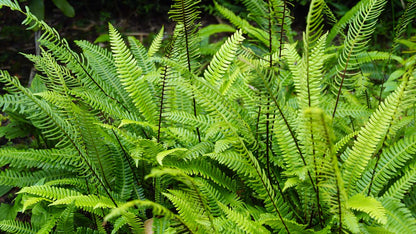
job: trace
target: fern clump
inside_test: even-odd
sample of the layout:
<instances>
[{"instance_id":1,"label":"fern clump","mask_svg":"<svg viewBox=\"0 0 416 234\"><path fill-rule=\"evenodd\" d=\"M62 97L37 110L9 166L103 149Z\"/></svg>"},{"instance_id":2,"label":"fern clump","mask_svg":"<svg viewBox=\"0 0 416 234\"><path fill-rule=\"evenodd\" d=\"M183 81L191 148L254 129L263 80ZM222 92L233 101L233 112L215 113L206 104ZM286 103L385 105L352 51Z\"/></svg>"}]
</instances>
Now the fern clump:
<instances>
[{"instance_id":1,"label":"fern clump","mask_svg":"<svg viewBox=\"0 0 416 234\"><path fill-rule=\"evenodd\" d=\"M403 38L403 31L415 17L415 3L411 1L398 22L395 42L389 51L372 51L371 39L387 1L381 0L362 0L341 19L336 18L324 0L312 0L301 42L294 41L291 22L289 1L242 1L250 13L246 20L215 2L215 8L234 25L213 25L200 29L198 1L175 0L169 13L176 26L171 38L163 39L163 27L148 49L133 37L123 38L114 26L109 24L110 49L102 48L87 41L75 41L83 52L77 54L60 34L15 1L0 0L0 7L8 7L27 16L23 24L42 30L40 55L23 55L34 63L37 73L31 88L23 87L17 79L6 71L0 71L0 81L7 93L0 97L0 108L12 122L0 128L0 134L10 134L10 126L31 126L34 144L22 149L11 145L0 147L0 189L6 193L13 187L18 187L13 205L1 204L0 211L10 211L8 216L0 216L0 230L12 233L55 232L76 233L142 233L150 229L157 233L183 232L190 233L411 233L416 232L416 163L416 107L416 56L401 54L396 43L413 44ZM368 66L379 67L389 77L387 81L375 82ZM222 43L209 43L209 36L221 32L231 33ZM31 217L30 222L21 216L18 211Z\"/></svg>"}]
</instances>

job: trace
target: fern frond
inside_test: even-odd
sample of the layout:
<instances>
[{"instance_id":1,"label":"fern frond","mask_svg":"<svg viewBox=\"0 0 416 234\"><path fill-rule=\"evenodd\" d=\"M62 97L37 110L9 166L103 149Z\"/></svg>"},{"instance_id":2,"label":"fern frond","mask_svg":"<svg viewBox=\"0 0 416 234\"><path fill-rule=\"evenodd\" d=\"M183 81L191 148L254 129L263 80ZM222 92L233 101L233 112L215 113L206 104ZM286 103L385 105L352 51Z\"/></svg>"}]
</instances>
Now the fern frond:
<instances>
[{"instance_id":1,"label":"fern frond","mask_svg":"<svg viewBox=\"0 0 416 234\"><path fill-rule=\"evenodd\" d=\"M56 199L54 202L50 203L50 206L59 205L63 205L63 204L67 205L72 203L77 207L92 212L92 210L104 208L115 208L115 206L111 199L108 198L103 196L97 197L99 196L93 195L74 195L76 196L71 196L61 197L60 199Z\"/></svg>"},{"instance_id":2,"label":"fern frond","mask_svg":"<svg viewBox=\"0 0 416 234\"><path fill-rule=\"evenodd\" d=\"M130 97L123 87L123 86L117 74L117 69L114 63L114 59L111 52L105 49L86 41L76 41L75 43L83 50L83 54L87 59L92 71L92 75L103 88L106 93L110 94L121 103L130 110L134 110L136 109Z\"/></svg>"},{"instance_id":3,"label":"fern frond","mask_svg":"<svg viewBox=\"0 0 416 234\"><path fill-rule=\"evenodd\" d=\"M413 20L416 16L416 1L409 1L406 5L406 7L395 28L395 34L394 41L392 46L392 50L394 53L397 49L399 45L398 41L403 37L403 34L408 26Z\"/></svg>"},{"instance_id":4,"label":"fern frond","mask_svg":"<svg viewBox=\"0 0 416 234\"><path fill-rule=\"evenodd\" d=\"M415 184L416 182L416 163L413 163L407 167L403 171L403 176L393 183L383 196L383 198L392 198L400 200L406 195Z\"/></svg>"},{"instance_id":5,"label":"fern frond","mask_svg":"<svg viewBox=\"0 0 416 234\"><path fill-rule=\"evenodd\" d=\"M3 166L7 164L11 167L16 168L33 168L33 167L46 169L50 169L54 168L59 169L67 169L71 170L80 165L76 155L72 152L68 150L46 149L35 150L37 149L20 150L15 148L0 148L0 165Z\"/></svg>"},{"instance_id":6,"label":"fern frond","mask_svg":"<svg viewBox=\"0 0 416 234\"><path fill-rule=\"evenodd\" d=\"M334 109L333 116L335 116L338 101L343 87L350 89L354 86L354 82L348 78L355 74L358 65L355 61L356 56L363 51L364 51L374 30L377 23L377 20L383 9L386 2L385 0L370 0L360 7L360 10L354 18L353 22L350 23L350 28L344 42L344 46L338 59L338 63L336 67L337 70L336 83L339 86L337 96L337 101Z\"/></svg>"},{"instance_id":7,"label":"fern frond","mask_svg":"<svg viewBox=\"0 0 416 234\"><path fill-rule=\"evenodd\" d=\"M396 90L395 92L391 93L372 115L366 124L361 130L348 157L343 166L343 176L346 186L347 191L350 195L354 194L353 186L362 174L368 164L371 157L374 153L383 137L386 135L390 125L396 115L402 111L401 106L407 90L412 88L413 78L405 76L404 80Z\"/></svg>"},{"instance_id":8,"label":"fern frond","mask_svg":"<svg viewBox=\"0 0 416 234\"><path fill-rule=\"evenodd\" d=\"M73 173L69 172L65 170L53 169L55 170L47 169L35 171L22 171L10 169L7 169L0 172L0 184L5 185L9 185L18 187L22 187L34 185L42 179L47 181L52 180L73 176Z\"/></svg>"},{"instance_id":9,"label":"fern frond","mask_svg":"<svg viewBox=\"0 0 416 234\"><path fill-rule=\"evenodd\" d=\"M389 198L385 198L381 200L381 201L386 210L387 216L387 222L385 226L388 231L395 233L414 233L416 230L416 220L410 211L406 208L404 204L399 201L395 199Z\"/></svg>"},{"instance_id":10,"label":"fern frond","mask_svg":"<svg viewBox=\"0 0 416 234\"><path fill-rule=\"evenodd\" d=\"M109 25L109 30L110 40L117 72L121 82L126 90L132 98L135 104L139 110L150 123L157 123L156 112L157 114L157 107L153 99L153 95L150 90L148 85L148 81L143 78L142 69L138 65L136 61L131 53L123 41L120 34L116 30L110 23Z\"/></svg>"},{"instance_id":11,"label":"fern frond","mask_svg":"<svg viewBox=\"0 0 416 234\"><path fill-rule=\"evenodd\" d=\"M245 32L254 37L260 41L265 45L268 45L269 42L267 33L264 31L254 27L250 25L250 23L244 19L238 16L228 9L222 6L215 2L214 1L216 9L226 18L233 24Z\"/></svg>"},{"instance_id":12,"label":"fern frond","mask_svg":"<svg viewBox=\"0 0 416 234\"><path fill-rule=\"evenodd\" d=\"M43 197L50 199L55 200L63 199L67 197L78 196L82 196L82 194L81 193L74 190L64 188L45 185L34 185L36 186L25 187L21 189L18 193L24 193L31 194Z\"/></svg>"},{"instance_id":13,"label":"fern frond","mask_svg":"<svg viewBox=\"0 0 416 234\"><path fill-rule=\"evenodd\" d=\"M67 206L63 212L59 215L56 226L56 232L69 233L75 232L74 231L74 220L75 206L72 204L71 204Z\"/></svg>"},{"instance_id":14,"label":"fern frond","mask_svg":"<svg viewBox=\"0 0 416 234\"><path fill-rule=\"evenodd\" d=\"M364 173L361 179L357 183L357 192L365 192L369 190L371 185L371 194L378 195L380 191L384 188L392 178L396 176L402 166L403 167L407 161L413 158L414 153L416 153L416 136L410 136L412 137L407 137L396 142L391 146L384 150L383 151L380 156L376 167L374 168L373 162ZM370 184L371 179L374 183Z\"/></svg>"},{"instance_id":15,"label":"fern frond","mask_svg":"<svg viewBox=\"0 0 416 234\"><path fill-rule=\"evenodd\" d=\"M242 31L239 30L234 34L225 42L214 56L211 61L209 65L205 71L204 74L205 79L213 85L218 86L227 70L230 64L234 58L237 51L239 44L245 39L242 35Z\"/></svg>"},{"instance_id":16,"label":"fern frond","mask_svg":"<svg viewBox=\"0 0 416 234\"><path fill-rule=\"evenodd\" d=\"M198 24L196 21L199 19L199 15L200 13L198 4L200 3L200 0L190 1L192 0L175 0L173 4L169 13L170 18L174 20L177 24L181 25L178 33L182 34L184 44L183 48L174 47L174 49L184 51L186 58L184 62L190 72L195 71L195 69L192 64L195 58L199 57L199 50L197 45L197 41L198 37L196 36Z\"/></svg>"},{"instance_id":17,"label":"fern frond","mask_svg":"<svg viewBox=\"0 0 416 234\"><path fill-rule=\"evenodd\" d=\"M269 232L265 227L261 225L257 222L252 220L251 219L248 212L237 212L239 211L228 207L220 202L218 202L218 204L222 211L226 214L227 218L236 223L238 227L242 229L247 233L269 233Z\"/></svg>"},{"instance_id":18,"label":"fern frond","mask_svg":"<svg viewBox=\"0 0 416 234\"><path fill-rule=\"evenodd\" d=\"M148 207L153 208L153 212L154 216L159 215L161 215L173 220L177 221L179 225L177 230L182 230L179 228L181 228L185 231L189 232L192 230L187 226L189 225L185 223L180 216L176 215L171 211L163 206L157 203L151 201L145 200L132 200L134 201L130 201L123 204L117 208L112 209L110 213L104 218L105 222L115 217L117 217L128 211L131 207L137 206L142 207Z\"/></svg>"},{"instance_id":19,"label":"fern frond","mask_svg":"<svg viewBox=\"0 0 416 234\"><path fill-rule=\"evenodd\" d=\"M22 11L19 5L19 3L15 0L14 1L8 0L0 0L0 8L4 6L6 6L10 8L12 10Z\"/></svg>"},{"instance_id":20,"label":"fern frond","mask_svg":"<svg viewBox=\"0 0 416 234\"><path fill-rule=\"evenodd\" d=\"M159 32L153 40L148 50L148 56L149 58L153 56L160 49L164 35L164 27L163 25Z\"/></svg>"},{"instance_id":21,"label":"fern frond","mask_svg":"<svg viewBox=\"0 0 416 234\"><path fill-rule=\"evenodd\" d=\"M129 38L128 36L128 41L130 45L130 49L137 63L140 67L144 75L156 69L155 68L154 64L149 60L148 54L146 49L141 43L138 39L135 38L130 36Z\"/></svg>"},{"instance_id":22,"label":"fern frond","mask_svg":"<svg viewBox=\"0 0 416 234\"><path fill-rule=\"evenodd\" d=\"M327 42L328 44L333 41L334 38L340 33L342 37L346 37L342 31L347 25L353 21L356 16L361 9L362 9L365 4L368 4L368 0L364 1L360 1L347 12L344 14L340 20L338 20L331 29L328 35Z\"/></svg>"},{"instance_id":23,"label":"fern frond","mask_svg":"<svg viewBox=\"0 0 416 234\"><path fill-rule=\"evenodd\" d=\"M370 217L374 218L378 223L383 224L383 225L387 223L386 209L383 206L381 202L372 197L368 197L361 194L357 194L347 199L349 200L347 202L347 207L353 210L356 210L365 212L370 215Z\"/></svg>"},{"instance_id":24,"label":"fern frond","mask_svg":"<svg viewBox=\"0 0 416 234\"><path fill-rule=\"evenodd\" d=\"M27 234L33 234L37 233L37 230L33 229L30 225L29 223L19 221L11 220L4 220L0 221L0 229L6 232L12 233Z\"/></svg>"}]
</instances>

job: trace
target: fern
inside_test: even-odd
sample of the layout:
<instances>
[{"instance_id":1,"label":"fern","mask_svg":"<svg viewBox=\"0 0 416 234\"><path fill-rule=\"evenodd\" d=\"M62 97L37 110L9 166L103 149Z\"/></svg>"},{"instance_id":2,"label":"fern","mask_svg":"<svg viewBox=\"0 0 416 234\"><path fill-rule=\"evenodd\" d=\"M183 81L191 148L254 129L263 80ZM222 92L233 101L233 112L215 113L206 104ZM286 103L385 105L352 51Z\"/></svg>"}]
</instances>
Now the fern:
<instances>
[{"instance_id":1,"label":"fern","mask_svg":"<svg viewBox=\"0 0 416 234\"><path fill-rule=\"evenodd\" d=\"M31 219L31 224L20 222L21 215L0 221L0 229L5 232L141 233L150 224L156 233L180 232L189 233L295 233L334 232L369 233L374 232L411 233L415 231L414 186L415 180L414 143L416 82L414 77L415 57L399 54L395 43L392 52L368 51L369 42L386 2L381 0L362 0L339 20L335 18L330 5L320 0L311 1L302 42L295 42L291 31L290 2L276 0L264 1L244 0L249 16L238 15L215 2L215 8L235 26L221 24L199 27L199 1L175 0L169 15L177 23L167 44L163 27L147 48L132 36L124 40L121 34L109 23L110 51L85 41L75 41L83 52L77 54L58 32L13 1L0 0L0 4L25 15L24 25L44 30L40 40L42 53L38 56L24 54L34 65L38 73L31 88L24 87L5 71L0 71L0 83L5 86L5 94L0 96L0 108L11 121L7 127L1 126L0 132L14 136L10 131L14 126L31 126L24 136L34 136L33 144L21 149L11 144L0 149L0 183L8 192L11 185L19 188L14 205L0 206L0 210L20 210ZM414 16L414 3L410 2L396 29L397 38L402 38L404 30ZM380 73L390 77L385 90ZM227 38L221 38L224 32L233 34ZM220 38L211 44L209 36ZM384 69L378 69L381 63L389 63Z\"/></svg>"}]
</instances>

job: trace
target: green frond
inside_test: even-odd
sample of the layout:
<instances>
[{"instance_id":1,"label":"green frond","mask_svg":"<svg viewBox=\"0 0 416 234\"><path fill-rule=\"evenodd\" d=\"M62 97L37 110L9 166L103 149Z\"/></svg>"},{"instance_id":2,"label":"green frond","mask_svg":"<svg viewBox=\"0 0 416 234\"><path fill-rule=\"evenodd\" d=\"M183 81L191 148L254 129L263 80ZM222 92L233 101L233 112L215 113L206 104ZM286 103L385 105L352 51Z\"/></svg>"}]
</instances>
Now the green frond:
<instances>
[{"instance_id":1,"label":"green frond","mask_svg":"<svg viewBox=\"0 0 416 234\"><path fill-rule=\"evenodd\" d=\"M74 113L74 120L78 122L78 132L80 133L80 137L77 139L82 146L86 154L85 161L86 159L91 167L91 169L95 171L94 173L103 181L107 188L111 188L110 184L112 184L109 178L114 178L114 172L116 169L115 161L109 146L103 143L102 138L105 134L104 134L103 130L96 125L97 121L92 114L85 109L74 105L72 109Z\"/></svg>"},{"instance_id":2,"label":"green frond","mask_svg":"<svg viewBox=\"0 0 416 234\"><path fill-rule=\"evenodd\" d=\"M341 36L345 37L344 33L341 31L346 28L349 23L354 20L355 17L358 13L363 7L364 5L368 3L368 0L363 0L365 1L360 1L347 12L343 15L341 19L336 22L329 32L327 40L328 44L333 41L334 38L339 34L341 34Z\"/></svg>"},{"instance_id":3,"label":"green frond","mask_svg":"<svg viewBox=\"0 0 416 234\"><path fill-rule=\"evenodd\" d=\"M99 196L93 195L77 195L73 196L70 196L62 197L49 204L50 206L59 205L67 205L73 203L76 207L89 211L93 212L93 210L97 209L96 213L101 213L101 208L115 208L115 206L111 199L108 198L103 196L97 197Z\"/></svg>"},{"instance_id":4,"label":"green frond","mask_svg":"<svg viewBox=\"0 0 416 234\"><path fill-rule=\"evenodd\" d=\"M120 217L114 222L113 229L111 233L111 234L115 234L120 232L122 230L120 230L123 226L127 224L127 219L123 216Z\"/></svg>"},{"instance_id":5,"label":"green frond","mask_svg":"<svg viewBox=\"0 0 416 234\"><path fill-rule=\"evenodd\" d=\"M203 178L211 180L219 186L221 186L231 191L236 191L236 183L219 168L213 163L205 157L200 157L202 158L192 160L187 162L182 162L174 166L179 168L184 172L189 175L197 175Z\"/></svg>"},{"instance_id":6,"label":"green frond","mask_svg":"<svg viewBox=\"0 0 416 234\"><path fill-rule=\"evenodd\" d=\"M398 41L402 38L405 31L409 24L413 21L416 16L416 1L409 1L403 13L398 22L395 26L395 34L394 41L392 46L392 50L394 53L397 49L399 45Z\"/></svg>"},{"instance_id":7,"label":"green frond","mask_svg":"<svg viewBox=\"0 0 416 234\"><path fill-rule=\"evenodd\" d=\"M210 222L205 210L199 200L197 195L191 190L168 190L168 193L163 193L163 195L167 197L173 204L178 212L181 218L188 224L190 228L194 230L201 229L202 232L207 232L210 225Z\"/></svg>"},{"instance_id":8,"label":"green frond","mask_svg":"<svg viewBox=\"0 0 416 234\"><path fill-rule=\"evenodd\" d=\"M342 50L338 59L336 80L337 86L349 88L353 87L354 81L350 80L349 77L356 73L356 69L360 65L355 62L357 55L364 51L374 30L377 23L377 20L383 9L387 1L383 0L370 0L366 1L364 0L364 4L360 6L359 10L354 17L352 22L350 24L348 32Z\"/></svg>"},{"instance_id":9,"label":"green frond","mask_svg":"<svg viewBox=\"0 0 416 234\"><path fill-rule=\"evenodd\" d=\"M357 217L352 211L348 210L346 210L343 214L343 219L342 221L347 228L349 230L354 233L360 233L360 229Z\"/></svg>"},{"instance_id":10,"label":"green frond","mask_svg":"<svg viewBox=\"0 0 416 234\"><path fill-rule=\"evenodd\" d=\"M11 220L4 220L0 221L0 229L6 232L12 233L25 234L33 234L37 233L37 230L34 230L29 224L29 223L19 221Z\"/></svg>"},{"instance_id":11,"label":"green frond","mask_svg":"<svg viewBox=\"0 0 416 234\"><path fill-rule=\"evenodd\" d=\"M33 168L33 167L46 169L50 169L54 168L59 169L73 169L79 165L77 155L72 152L67 150L47 149L38 149L40 150L33 149L21 150L14 148L0 148L0 166L9 165L9 167L18 168Z\"/></svg>"},{"instance_id":12,"label":"green frond","mask_svg":"<svg viewBox=\"0 0 416 234\"><path fill-rule=\"evenodd\" d=\"M200 0L195 1L185 0L175 0L173 6L172 4L171 9L169 12L170 18L171 18L176 22L180 24L182 24L190 30L195 27L194 23L199 17L199 13L200 13L197 5L200 3Z\"/></svg>"},{"instance_id":13,"label":"green frond","mask_svg":"<svg viewBox=\"0 0 416 234\"><path fill-rule=\"evenodd\" d=\"M52 232L56 224L57 220L54 216L50 216L49 218L42 226L37 232L37 234L48 234Z\"/></svg>"},{"instance_id":14,"label":"green frond","mask_svg":"<svg viewBox=\"0 0 416 234\"><path fill-rule=\"evenodd\" d=\"M386 224L387 222L386 210L383 206L381 202L372 197L365 196L362 194L357 194L347 199L349 200L347 202L347 207L353 210L361 211L366 213L370 215L370 217L374 218L378 223L382 224Z\"/></svg>"},{"instance_id":15,"label":"green frond","mask_svg":"<svg viewBox=\"0 0 416 234\"><path fill-rule=\"evenodd\" d=\"M159 50L161 46L164 35L164 27L163 25L159 32L153 40L148 50L148 56L149 58L156 54Z\"/></svg>"},{"instance_id":16,"label":"green frond","mask_svg":"<svg viewBox=\"0 0 416 234\"><path fill-rule=\"evenodd\" d=\"M22 86L18 81L16 77L11 77L8 73L4 71L0 71L0 80L7 80L9 83L14 85L18 89L30 100L31 105L30 110L31 114L28 118L32 121L32 124L43 132L45 136L51 140L59 140L55 147L60 148L70 145L74 143L77 136L77 134L73 126L71 126L67 120L58 115L58 113L45 101L38 98L28 89Z\"/></svg>"},{"instance_id":17,"label":"green frond","mask_svg":"<svg viewBox=\"0 0 416 234\"><path fill-rule=\"evenodd\" d=\"M407 193L403 199L403 202L408 209L414 214L416 213L416 188L414 185L411 190Z\"/></svg>"},{"instance_id":18,"label":"green frond","mask_svg":"<svg viewBox=\"0 0 416 234\"><path fill-rule=\"evenodd\" d=\"M310 7L308 13L307 19L307 23L305 35L305 44L306 50L309 50L309 48L313 48L314 44L321 36L323 32L324 23L323 25L325 11L324 11L326 4L324 0L312 0L310 4Z\"/></svg>"},{"instance_id":19,"label":"green frond","mask_svg":"<svg viewBox=\"0 0 416 234\"><path fill-rule=\"evenodd\" d=\"M97 111L100 111L111 116L116 119L132 119L136 120L140 119L135 112L127 112L127 110L115 100L109 99L101 92L94 90L77 89L69 91L69 93L74 96L81 100L87 105L91 107Z\"/></svg>"},{"instance_id":20,"label":"green frond","mask_svg":"<svg viewBox=\"0 0 416 234\"><path fill-rule=\"evenodd\" d=\"M266 32L262 30L256 28L250 25L250 23L244 19L243 19L235 14L230 10L222 6L215 2L214 2L217 10L234 25L239 28L244 32L249 34L249 35L254 37L260 41L265 45L268 45L269 41L268 40L268 36Z\"/></svg>"},{"instance_id":21,"label":"green frond","mask_svg":"<svg viewBox=\"0 0 416 234\"><path fill-rule=\"evenodd\" d=\"M131 36L127 38L130 45L130 49L135 59L135 60L140 67L143 72L143 74L146 74L156 69L155 68L154 64L149 60L148 54L146 49L141 43L139 40Z\"/></svg>"},{"instance_id":22,"label":"green frond","mask_svg":"<svg viewBox=\"0 0 416 234\"><path fill-rule=\"evenodd\" d=\"M371 194L378 195L383 188L388 184L391 179L395 177L400 170L400 168L404 166L408 160L412 159L416 151L416 136L410 136L412 137L407 137L396 142L392 145L384 150L383 151L380 156L376 166L374 169L374 163L371 163L364 173L361 179L357 183L357 192L365 192L371 189ZM372 180L372 183L369 182Z\"/></svg>"},{"instance_id":23,"label":"green frond","mask_svg":"<svg viewBox=\"0 0 416 234\"><path fill-rule=\"evenodd\" d=\"M40 197L27 197L22 204L22 212L24 212L29 209L31 208L29 207L35 206L39 203L43 201L50 202L52 202L52 200L46 198Z\"/></svg>"},{"instance_id":24,"label":"green frond","mask_svg":"<svg viewBox=\"0 0 416 234\"><path fill-rule=\"evenodd\" d=\"M174 20L177 24L174 33L175 40L173 48L173 55L180 61L186 66L189 72L193 72L197 70L197 65L196 61L200 54L199 49L199 38L197 35L199 15L200 14L199 7L200 0L175 0L169 12L169 17ZM179 56L175 56L175 52L181 55Z\"/></svg>"},{"instance_id":25,"label":"green frond","mask_svg":"<svg viewBox=\"0 0 416 234\"><path fill-rule=\"evenodd\" d=\"M191 231L187 224L182 220L180 216L176 215L171 211L165 207L157 203L147 200L133 200L122 204L117 208L112 209L110 213L105 216L104 220L107 221L114 218L124 214L130 209L135 206L147 208L152 208L153 210L152 211L154 216L162 216L172 220L175 222L170 224L172 225L170 226L175 225L175 229L179 231L180 230L187 232Z\"/></svg>"},{"instance_id":26,"label":"green frond","mask_svg":"<svg viewBox=\"0 0 416 234\"><path fill-rule=\"evenodd\" d=\"M113 56L111 52L97 45L92 44L86 41L74 41L83 51L84 56L87 58L89 66L91 67L92 73L96 80L101 86L105 92L109 94L116 99L130 110L136 109L131 100L131 98L123 87L123 86L117 74L117 69L115 65Z\"/></svg>"},{"instance_id":27,"label":"green frond","mask_svg":"<svg viewBox=\"0 0 416 234\"><path fill-rule=\"evenodd\" d=\"M347 191L351 195L355 193L353 187L366 168L371 158L384 136L386 135L390 125L396 115L401 112L401 106L407 90L411 88L413 82L411 77L406 77L395 92L391 93L379 107L371 116L367 123L362 128L347 159L343 165L343 179L344 179Z\"/></svg>"},{"instance_id":28,"label":"green frond","mask_svg":"<svg viewBox=\"0 0 416 234\"><path fill-rule=\"evenodd\" d=\"M248 212L237 212L239 211L228 207L222 203L218 202L218 204L222 211L226 214L227 218L236 223L239 228L243 230L247 233L269 233L269 231L263 226L257 222L251 219Z\"/></svg>"},{"instance_id":29,"label":"green frond","mask_svg":"<svg viewBox=\"0 0 416 234\"><path fill-rule=\"evenodd\" d=\"M132 233L143 233L144 229L143 222L137 216L132 213L127 211L122 214L122 216L126 221L126 223L130 226Z\"/></svg>"},{"instance_id":30,"label":"green frond","mask_svg":"<svg viewBox=\"0 0 416 234\"><path fill-rule=\"evenodd\" d=\"M10 8L12 10L16 10L22 12L22 11L17 0L12 1L10 0L0 0L0 8L4 6L6 6Z\"/></svg>"},{"instance_id":31,"label":"green frond","mask_svg":"<svg viewBox=\"0 0 416 234\"><path fill-rule=\"evenodd\" d=\"M166 119L174 122L177 123L183 124L188 126L197 127L203 130L208 129L214 123L214 119L208 115L199 115L195 116L192 114L188 112L182 111L171 111L163 115Z\"/></svg>"},{"instance_id":32,"label":"green frond","mask_svg":"<svg viewBox=\"0 0 416 234\"><path fill-rule=\"evenodd\" d=\"M244 39L242 35L242 31L239 30L234 34L225 42L214 56L211 61L209 65L205 71L204 74L205 79L213 85L216 86L222 81L223 77L235 56L239 45L241 44Z\"/></svg>"},{"instance_id":33,"label":"green frond","mask_svg":"<svg viewBox=\"0 0 416 234\"><path fill-rule=\"evenodd\" d=\"M59 216L56 225L56 232L67 233L73 233L74 231L74 220L75 208L74 204L69 204L65 209Z\"/></svg>"},{"instance_id":34,"label":"green frond","mask_svg":"<svg viewBox=\"0 0 416 234\"><path fill-rule=\"evenodd\" d=\"M415 184L416 182L416 163L412 163L407 167L403 170L402 175L398 180L393 183L383 196L383 198L392 198L400 200L408 193Z\"/></svg>"},{"instance_id":35,"label":"green frond","mask_svg":"<svg viewBox=\"0 0 416 234\"><path fill-rule=\"evenodd\" d=\"M54 200L65 199L63 198L77 196L82 196L82 194L81 193L74 190L63 188L53 186L43 185L33 185L35 186L26 187L22 188L18 193L25 193L39 196Z\"/></svg>"},{"instance_id":36,"label":"green frond","mask_svg":"<svg viewBox=\"0 0 416 234\"><path fill-rule=\"evenodd\" d=\"M389 198L385 198L381 200L381 201L386 210L387 216L387 222L385 226L387 230L396 233L414 233L416 230L416 220L410 211L406 208L404 204L399 201L395 199Z\"/></svg>"},{"instance_id":37,"label":"green frond","mask_svg":"<svg viewBox=\"0 0 416 234\"><path fill-rule=\"evenodd\" d=\"M260 214L260 219L259 217L258 222L271 227L275 230L283 230L283 226L278 217L274 216L269 213L264 213ZM314 231L306 228L307 225L303 224L299 224L291 220L285 218L285 222L291 231L291 233L303 233L308 234L317 233ZM279 232L282 233L282 231Z\"/></svg>"},{"instance_id":38,"label":"green frond","mask_svg":"<svg viewBox=\"0 0 416 234\"><path fill-rule=\"evenodd\" d=\"M126 90L132 98L134 103L146 119L151 123L157 123L156 112L157 114L157 107L153 99L153 95L149 87L148 81L143 78L142 70L125 44L121 37L121 36L111 24L109 24L109 31L111 46L116 67L118 76L122 84Z\"/></svg>"},{"instance_id":39,"label":"green frond","mask_svg":"<svg viewBox=\"0 0 416 234\"><path fill-rule=\"evenodd\" d=\"M35 171L28 171L30 170L23 171L11 169L6 169L0 172L0 184L13 186L20 187L30 186L35 184L43 179L47 181L52 180L59 179L72 176L74 174L65 170L54 169L56 170L48 169L41 170Z\"/></svg>"}]
</instances>

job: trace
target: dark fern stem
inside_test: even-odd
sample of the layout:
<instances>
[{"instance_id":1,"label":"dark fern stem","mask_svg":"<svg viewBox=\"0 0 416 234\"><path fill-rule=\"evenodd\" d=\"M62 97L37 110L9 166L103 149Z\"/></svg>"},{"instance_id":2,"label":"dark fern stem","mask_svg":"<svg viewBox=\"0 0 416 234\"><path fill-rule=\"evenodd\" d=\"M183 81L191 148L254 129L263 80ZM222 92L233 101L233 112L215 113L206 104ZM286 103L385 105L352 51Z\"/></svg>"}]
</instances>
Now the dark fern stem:
<instances>
[{"instance_id":1,"label":"dark fern stem","mask_svg":"<svg viewBox=\"0 0 416 234\"><path fill-rule=\"evenodd\" d=\"M181 3L181 11L184 29L185 41L186 52L187 60L187 64L189 72L192 72L190 54L190 40L189 42L190 33L191 33L187 23L188 20L186 16L186 13L184 0L182 0ZM195 117L197 116L196 101L195 97L193 97L193 112ZM201 142L201 138L199 129L200 128L196 127L197 137L198 135L198 141Z\"/></svg>"},{"instance_id":2,"label":"dark fern stem","mask_svg":"<svg viewBox=\"0 0 416 234\"><path fill-rule=\"evenodd\" d=\"M272 94L268 94L266 108L267 108L266 113L266 170L269 180L271 179L270 170L270 158L269 154L270 148L270 141L271 143L270 136L270 97L268 97ZM272 42L273 42L272 33L273 35L272 28L272 21L273 13L271 1L267 0L269 9L268 25L269 29L268 31L269 35L269 68L272 69L273 63L273 59L272 55L273 51L273 47ZM270 75L268 82L271 83L271 77Z\"/></svg>"},{"instance_id":3,"label":"dark fern stem","mask_svg":"<svg viewBox=\"0 0 416 234\"><path fill-rule=\"evenodd\" d=\"M159 144L160 140L161 126L162 121L163 107L165 99L166 86L166 82L167 76L168 66L166 66L163 68L164 70L162 77L162 85L160 103L159 115L158 126L157 141Z\"/></svg>"}]
</instances>

